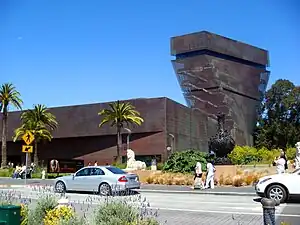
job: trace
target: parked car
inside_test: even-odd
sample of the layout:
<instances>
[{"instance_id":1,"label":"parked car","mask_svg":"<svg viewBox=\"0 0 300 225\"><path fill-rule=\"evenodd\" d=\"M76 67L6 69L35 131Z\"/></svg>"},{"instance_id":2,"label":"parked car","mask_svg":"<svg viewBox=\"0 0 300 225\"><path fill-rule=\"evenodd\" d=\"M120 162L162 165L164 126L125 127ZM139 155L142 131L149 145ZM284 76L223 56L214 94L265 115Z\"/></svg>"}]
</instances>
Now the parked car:
<instances>
[{"instance_id":1,"label":"parked car","mask_svg":"<svg viewBox=\"0 0 300 225\"><path fill-rule=\"evenodd\" d=\"M90 166L82 168L72 175L60 177L55 179L55 191L61 193L68 191L93 192L97 191L101 195L110 195L114 192L124 191L134 189L140 189L140 184L138 175L126 172L116 167L110 166Z\"/></svg>"},{"instance_id":2,"label":"parked car","mask_svg":"<svg viewBox=\"0 0 300 225\"><path fill-rule=\"evenodd\" d=\"M267 176L260 178L258 182L255 186L255 189L258 196L262 197L266 197L272 199L278 200L282 203L292 198L300 198L300 169L298 169L291 173L277 174L275 175Z\"/></svg>"}]
</instances>

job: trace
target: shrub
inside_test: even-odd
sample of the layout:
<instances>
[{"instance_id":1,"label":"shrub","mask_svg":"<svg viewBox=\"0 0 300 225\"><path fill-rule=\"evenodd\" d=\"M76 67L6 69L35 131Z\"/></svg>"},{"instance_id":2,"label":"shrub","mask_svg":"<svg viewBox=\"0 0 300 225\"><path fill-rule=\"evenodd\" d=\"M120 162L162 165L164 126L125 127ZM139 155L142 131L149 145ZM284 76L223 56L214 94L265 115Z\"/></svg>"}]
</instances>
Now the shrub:
<instances>
[{"instance_id":1,"label":"shrub","mask_svg":"<svg viewBox=\"0 0 300 225\"><path fill-rule=\"evenodd\" d=\"M163 170L164 164L162 163L157 163L157 170Z\"/></svg>"},{"instance_id":2,"label":"shrub","mask_svg":"<svg viewBox=\"0 0 300 225\"><path fill-rule=\"evenodd\" d=\"M20 225L28 225L28 216L29 210L27 205L23 204L21 204L21 221Z\"/></svg>"},{"instance_id":3,"label":"shrub","mask_svg":"<svg viewBox=\"0 0 300 225\"><path fill-rule=\"evenodd\" d=\"M86 225L88 224L82 216L82 218L76 217L78 216L75 216L71 217L72 218L66 220L66 219L61 220L59 223L59 225Z\"/></svg>"},{"instance_id":4,"label":"shrub","mask_svg":"<svg viewBox=\"0 0 300 225\"><path fill-rule=\"evenodd\" d=\"M261 163L265 163L269 164L273 162L274 158L280 154L280 151L277 149L269 150L265 148L257 149L253 147L245 146L235 146L235 147L232 152L228 154L228 158L230 159L233 164L239 165L254 164Z\"/></svg>"},{"instance_id":5,"label":"shrub","mask_svg":"<svg viewBox=\"0 0 300 225\"><path fill-rule=\"evenodd\" d=\"M224 174L221 174L219 178L219 185L224 185Z\"/></svg>"},{"instance_id":6,"label":"shrub","mask_svg":"<svg viewBox=\"0 0 300 225\"><path fill-rule=\"evenodd\" d=\"M60 225L61 220L62 221L64 221L68 222L73 216L74 218L74 212L72 208L68 206L60 206L62 207L57 207L46 212L45 218L43 219L44 225Z\"/></svg>"},{"instance_id":7,"label":"shrub","mask_svg":"<svg viewBox=\"0 0 300 225\"><path fill-rule=\"evenodd\" d=\"M189 173L194 171L197 162L201 162L203 171L206 171L206 162L207 154L199 151L190 150L186 150L188 151L176 152L172 154L164 165L163 169L164 171L168 171L176 173Z\"/></svg>"},{"instance_id":8,"label":"shrub","mask_svg":"<svg viewBox=\"0 0 300 225\"><path fill-rule=\"evenodd\" d=\"M14 171L14 169L12 168L7 169L9 168L5 169L0 169L0 177L12 177L12 175Z\"/></svg>"},{"instance_id":9,"label":"shrub","mask_svg":"<svg viewBox=\"0 0 300 225\"><path fill-rule=\"evenodd\" d=\"M288 160L294 160L296 156L296 148L288 148L286 151L286 155Z\"/></svg>"},{"instance_id":10,"label":"shrub","mask_svg":"<svg viewBox=\"0 0 300 225\"><path fill-rule=\"evenodd\" d=\"M157 225L161 224L155 219L151 218L146 218L148 219L145 219L141 221L136 221L131 223L125 224L128 225Z\"/></svg>"},{"instance_id":11,"label":"shrub","mask_svg":"<svg viewBox=\"0 0 300 225\"><path fill-rule=\"evenodd\" d=\"M233 181L232 182L232 177L229 175L227 175L224 180L224 185L232 185Z\"/></svg>"},{"instance_id":12,"label":"shrub","mask_svg":"<svg viewBox=\"0 0 300 225\"><path fill-rule=\"evenodd\" d=\"M28 220L28 224L31 225L39 225L43 224L43 220L46 215L47 212L53 209L58 205L57 201L57 197L56 199L55 196L49 194L45 194L39 198L36 203L36 206L33 208L29 208Z\"/></svg>"},{"instance_id":13,"label":"shrub","mask_svg":"<svg viewBox=\"0 0 300 225\"><path fill-rule=\"evenodd\" d=\"M116 225L120 224L121 225L135 222L138 218L138 209L124 202L120 201L114 201L109 203L101 205L95 210L95 224L102 225Z\"/></svg>"},{"instance_id":14,"label":"shrub","mask_svg":"<svg viewBox=\"0 0 300 225\"><path fill-rule=\"evenodd\" d=\"M193 177L194 179L193 175L189 174L175 173L162 172L164 173L161 173L153 174L146 178L146 182L149 184L153 184L172 185L192 185L194 182Z\"/></svg>"},{"instance_id":15,"label":"shrub","mask_svg":"<svg viewBox=\"0 0 300 225\"><path fill-rule=\"evenodd\" d=\"M249 174L251 173L247 174L246 174L244 178L244 181L246 185L250 185L254 183L257 178L254 174Z\"/></svg>"},{"instance_id":16,"label":"shrub","mask_svg":"<svg viewBox=\"0 0 300 225\"><path fill-rule=\"evenodd\" d=\"M244 183L244 177L241 175L235 175L232 180L232 185L236 187L239 187L243 185Z\"/></svg>"}]
</instances>

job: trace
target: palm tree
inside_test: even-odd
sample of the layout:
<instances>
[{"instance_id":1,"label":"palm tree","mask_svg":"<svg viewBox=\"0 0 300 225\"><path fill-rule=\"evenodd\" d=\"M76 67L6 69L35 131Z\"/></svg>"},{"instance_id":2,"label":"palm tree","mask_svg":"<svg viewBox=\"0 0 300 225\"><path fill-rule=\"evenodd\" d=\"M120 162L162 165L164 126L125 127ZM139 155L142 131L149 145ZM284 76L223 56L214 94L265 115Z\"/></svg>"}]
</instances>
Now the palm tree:
<instances>
[{"instance_id":1,"label":"palm tree","mask_svg":"<svg viewBox=\"0 0 300 225\"><path fill-rule=\"evenodd\" d=\"M98 127L102 127L104 124L109 123L112 127L116 127L117 131L117 157L116 161L120 163L120 148L122 144L121 131L125 123L128 127L130 124L135 125L141 125L144 121L139 112L135 110L135 108L131 103L127 102L128 103L123 103L119 101L113 103L109 103L109 109L104 109L99 112L98 115L103 117L101 122Z\"/></svg>"},{"instance_id":2,"label":"palm tree","mask_svg":"<svg viewBox=\"0 0 300 225\"><path fill-rule=\"evenodd\" d=\"M26 131L31 131L34 136L35 140L34 141L35 146L34 147L34 162L37 166L38 162L38 143L42 140L46 140L51 141L52 137L51 132L52 131L57 128L58 124L56 120L56 117L50 112L48 110L46 106L38 104L34 106L34 109L31 109L24 112L21 116L22 125L18 128L15 131L14 141L15 141L20 137L26 133Z\"/></svg>"},{"instance_id":3,"label":"palm tree","mask_svg":"<svg viewBox=\"0 0 300 225\"><path fill-rule=\"evenodd\" d=\"M34 144L34 162L37 166L38 161L38 157L37 152L38 143L42 140L46 140L50 141L52 140L52 136L50 131L44 126L42 124L36 123L29 123L29 122L26 124L22 124L22 126L18 128L14 131L15 133L15 134L13 138L14 143L18 138L23 136L27 131L30 131L33 135L35 139ZM31 161L30 156L28 160L30 164Z\"/></svg>"},{"instance_id":4,"label":"palm tree","mask_svg":"<svg viewBox=\"0 0 300 225\"><path fill-rule=\"evenodd\" d=\"M0 112L2 112L2 158L1 167L5 167L7 164L7 143L8 115L9 107L10 105L20 110L21 110L23 102L20 97L20 93L16 90L16 88L13 84L9 83L6 83L0 86Z\"/></svg>"}]
</instances>

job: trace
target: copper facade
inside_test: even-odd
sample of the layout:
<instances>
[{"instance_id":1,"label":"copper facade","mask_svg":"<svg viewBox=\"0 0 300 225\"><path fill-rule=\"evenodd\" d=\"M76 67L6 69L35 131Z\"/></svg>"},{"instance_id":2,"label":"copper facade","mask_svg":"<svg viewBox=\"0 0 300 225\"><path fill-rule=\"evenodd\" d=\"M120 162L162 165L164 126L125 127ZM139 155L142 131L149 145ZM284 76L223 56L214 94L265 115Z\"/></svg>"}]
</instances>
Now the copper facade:
<instances>
[{"instance_id":1,"label":"copper facade","mask_svg":"<svg viewBox=\"0 0 300 225\"><path fill-rule=\"evenodd\" d=\"M174 144L174 150L182 150L190 148L199 148L205 151L208 147L204 146L201 137L206 130L205 123L198 121L200 117L196 116L197 112L190 113L191 109L173 101L167 98L152 98L148 99L137 99L129 100L141 114L145 121L141 127L128 127L133 131L130 140L130 147L135 151L137 156L159 155L164 161L167 156L167 146L172 146L174 141L170 139L170 134L175 135ZM59 125L58 129L53 134L54 138L51 142L45 143L39 143L38 148L39 158L45 161L52 158L75 159L84 159L85 163L96 160L100 163L111 163L116 155L116 130L108 125L101 128L97 127L101 119L97 113L102 109L106 107L108 103L100 103L98 104L93 104L63 107L51 108L51 111L57 118ZM8 161L24 161L24 156L21 152L22 141L12 142L13 131L20 125L20 112L9 113L8 148ZM126 130L123 133L123 147L126 148ZM126 155L126 151L122 151L122 155Z\"/></svg>"},{"instance_id":2,"label":"copper facade","mask_svg":"<svg viewBox=\"0 0 300 225\"><path fill-rule=\"evenodd\" d=\"M268 52L264 50L208 32L204 31L202 32L171 38L171 53L175 58L172 63L185 98L189 107L201 110L208 116L207 132L208 138L215 134L215 116L218 112L222 112L226 114L226 126L232 133L237 145L253 145L252 133L257 119L257 110L269 79L269 71L267 71L268 61Z\"/></svg>"}]
</instances>

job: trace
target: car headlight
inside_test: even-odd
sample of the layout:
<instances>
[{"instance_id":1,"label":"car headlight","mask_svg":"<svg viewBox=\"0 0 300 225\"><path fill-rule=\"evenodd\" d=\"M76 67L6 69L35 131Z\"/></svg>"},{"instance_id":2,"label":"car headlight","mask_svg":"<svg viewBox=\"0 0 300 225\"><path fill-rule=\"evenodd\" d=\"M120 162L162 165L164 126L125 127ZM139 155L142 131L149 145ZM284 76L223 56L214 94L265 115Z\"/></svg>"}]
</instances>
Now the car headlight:
<instances>
[{"instance_id":1,"label":"car headlight","mask_svg":"<svg viewBox=\"0 0 300 225\"><path fill-rule=\"evenodd\" d=\"M258 183L261 184L262 184L272 179L270 178L266 178L262 180Z\"/></svg>"}]
</instances>

